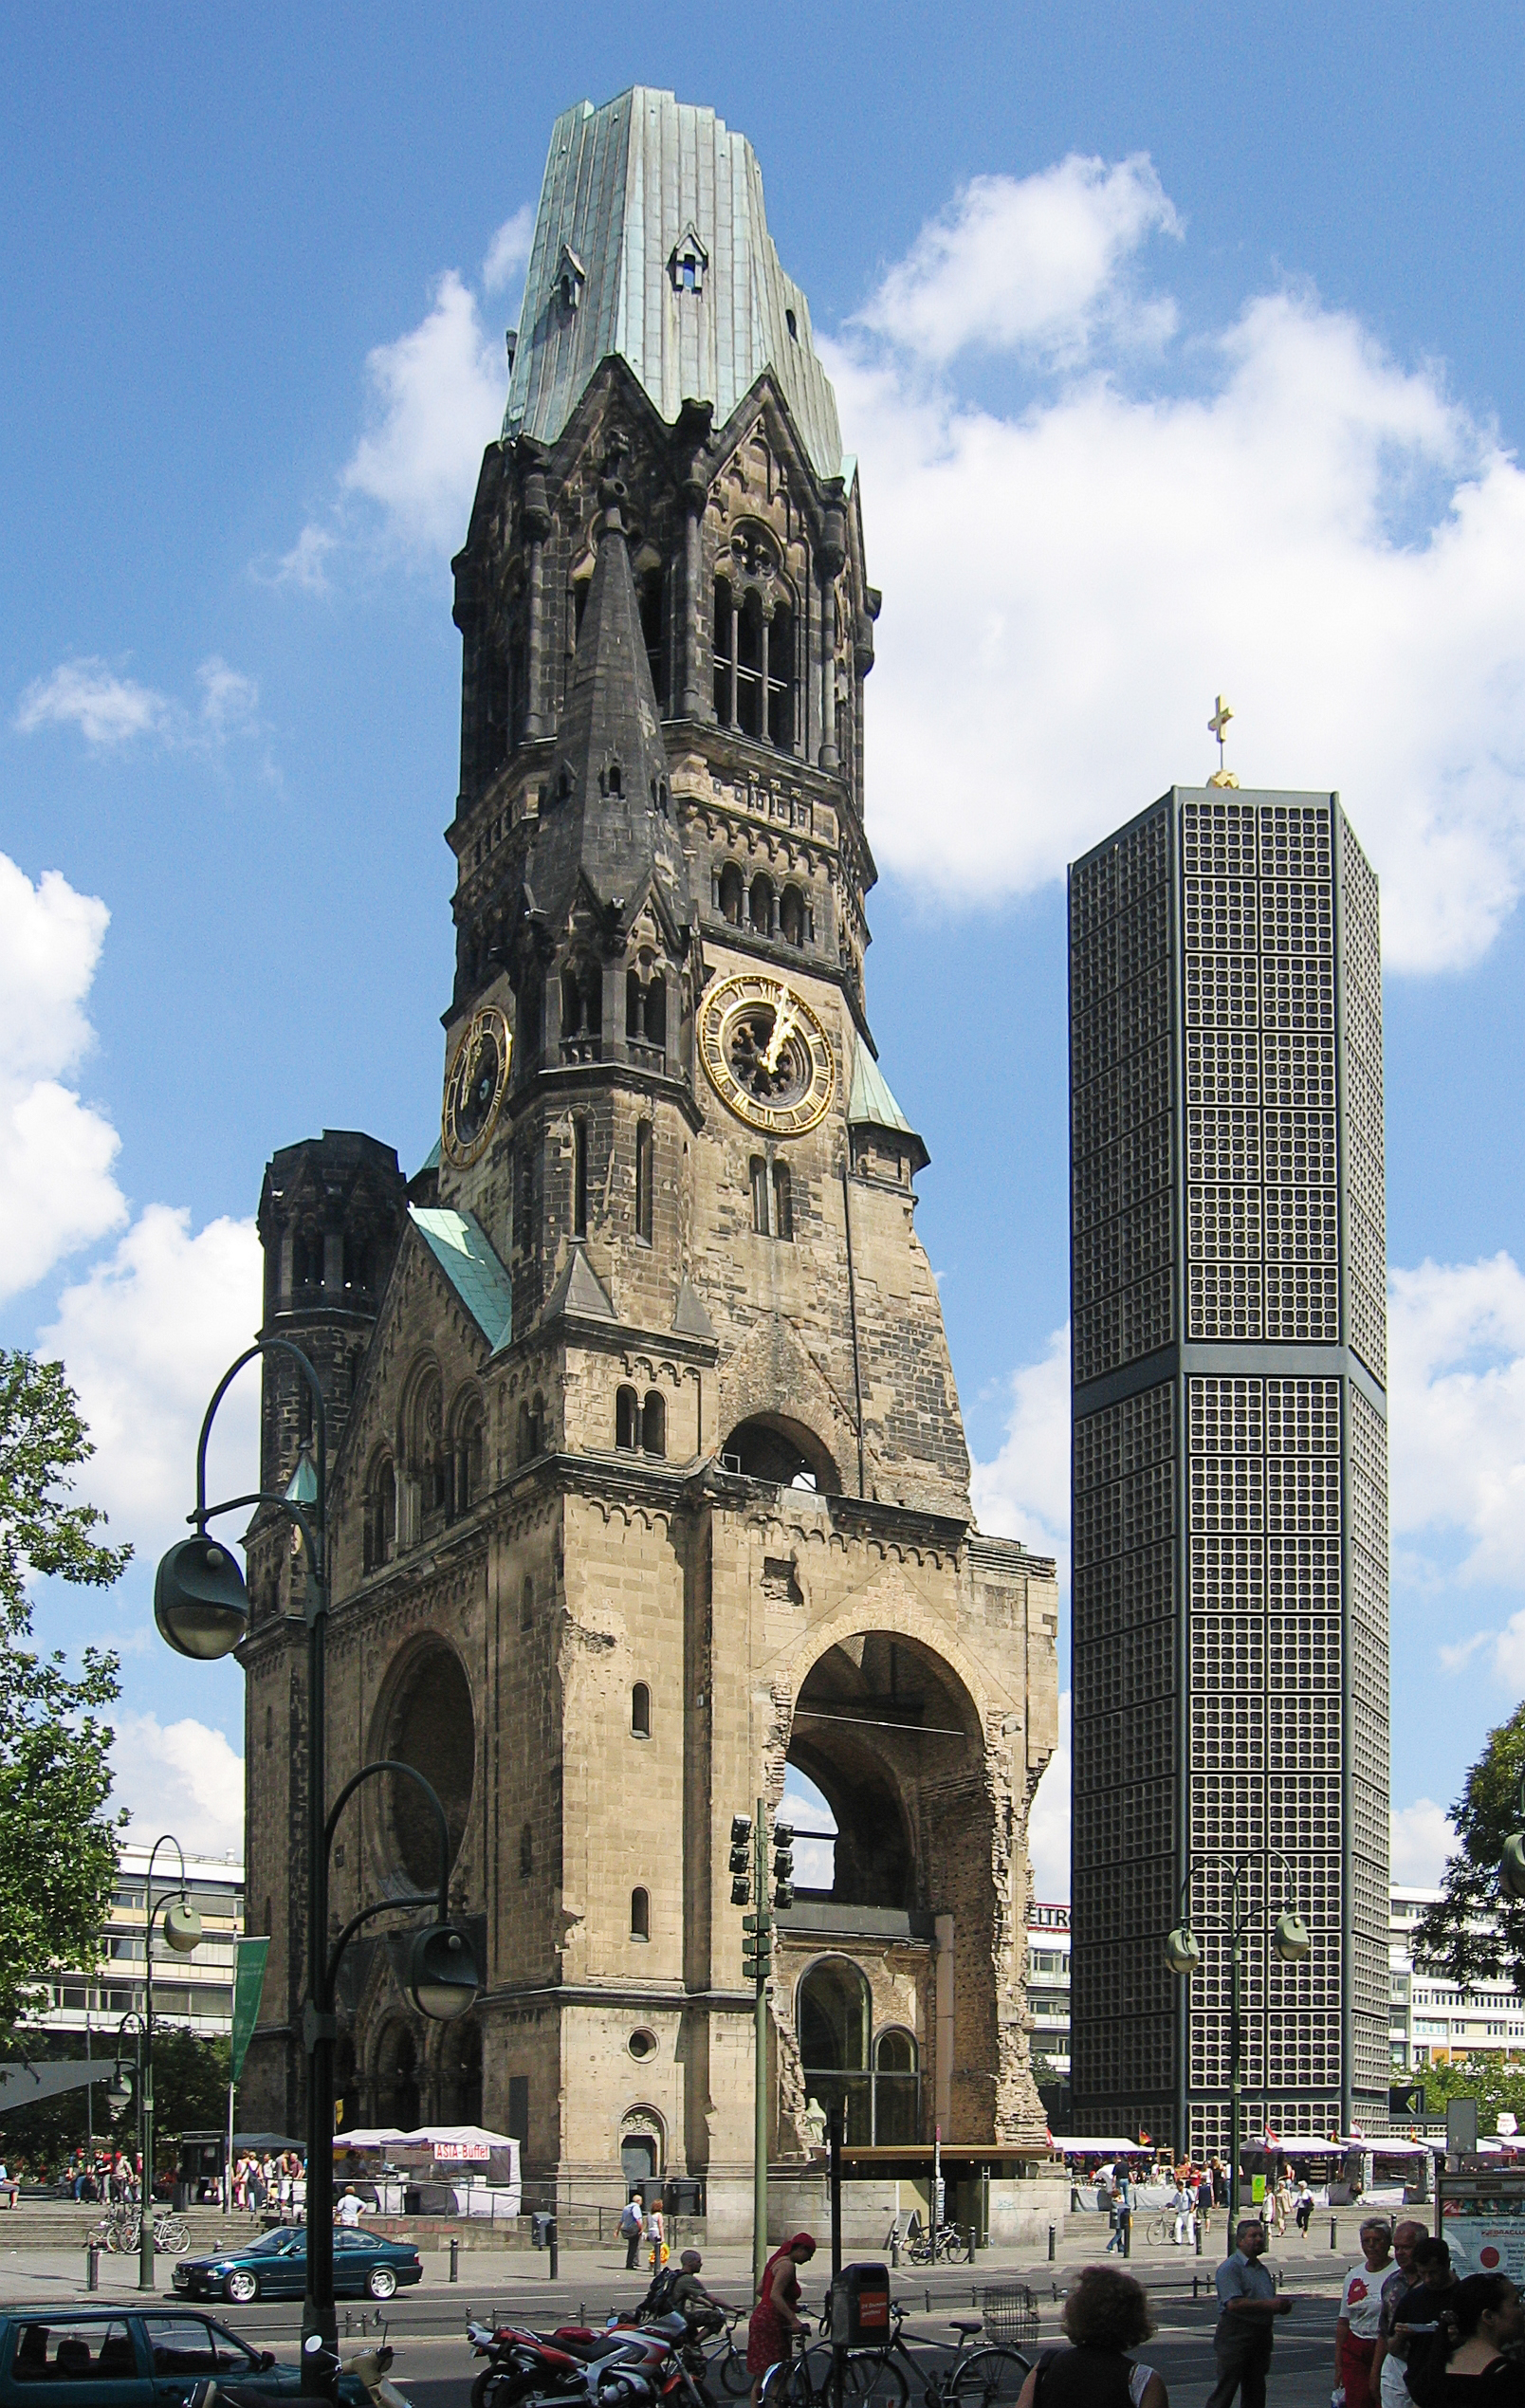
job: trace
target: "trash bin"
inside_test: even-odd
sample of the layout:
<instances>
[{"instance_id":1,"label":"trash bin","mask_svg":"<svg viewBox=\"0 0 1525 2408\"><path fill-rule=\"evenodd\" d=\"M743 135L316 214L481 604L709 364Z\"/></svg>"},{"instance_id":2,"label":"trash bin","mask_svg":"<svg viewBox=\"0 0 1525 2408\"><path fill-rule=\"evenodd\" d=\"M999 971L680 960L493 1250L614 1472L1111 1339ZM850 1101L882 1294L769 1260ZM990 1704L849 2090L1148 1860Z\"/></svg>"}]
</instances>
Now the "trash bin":
<instances>
[{"instance_id":1,"label":"trash bin","mask_svg":"<svg viewBox=\"0 0 1525 2408\"><path fill-rule=\"evenodd\" d=\"M538 2249L548 2246L555 2219L553 2214L548 2213L531 2213L532 2245Z\"/></svg>"},{"instance_id":2,"label":"trash bin","mask_svg":"<svg viewBox=\"0 0 1525 2408\"><path fill-rule=\"evenodd\" d=\"M883 2347L890 2338L890 2272L884 2263L860 2263L845 2266L831 2288L830 2336L833 2346L850 2348Z\"/></svg>"}]
</instances>

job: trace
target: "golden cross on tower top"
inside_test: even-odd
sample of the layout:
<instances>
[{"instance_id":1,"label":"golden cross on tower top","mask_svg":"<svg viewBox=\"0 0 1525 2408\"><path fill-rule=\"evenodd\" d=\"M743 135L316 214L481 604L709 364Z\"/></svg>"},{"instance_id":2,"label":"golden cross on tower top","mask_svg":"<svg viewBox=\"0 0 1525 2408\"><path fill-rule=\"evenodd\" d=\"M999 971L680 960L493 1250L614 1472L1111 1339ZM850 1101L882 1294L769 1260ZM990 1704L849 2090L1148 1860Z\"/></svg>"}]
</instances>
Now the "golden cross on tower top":
<instances>
[{"instance_id":1,"label":"golden cross on tower top","mask_svg":"<svg viewBox=\"0 0 1525 2408\"><path fill-rule=\"evenodd\" d=\"M1236 714L1221 692L1216 698L1215 712L1206 725L1217 740L1220 753L1220 768L1206 781L1209 786L1222 788L1238 788L1239 782L1238 776L1224 767L1224 742L1227 726Z\"/></svg>"}]
</instances>

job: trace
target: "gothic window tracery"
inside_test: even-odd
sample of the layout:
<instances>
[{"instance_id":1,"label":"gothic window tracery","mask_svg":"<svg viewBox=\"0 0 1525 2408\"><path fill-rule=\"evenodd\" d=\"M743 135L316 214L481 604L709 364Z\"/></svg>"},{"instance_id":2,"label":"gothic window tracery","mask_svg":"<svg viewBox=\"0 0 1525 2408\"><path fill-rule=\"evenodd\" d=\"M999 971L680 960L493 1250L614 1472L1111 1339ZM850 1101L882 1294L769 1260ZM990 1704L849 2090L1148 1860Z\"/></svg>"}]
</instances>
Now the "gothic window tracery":
<instances>
[{"instance_id":1,"label":"gothic window tracery","mask_svg":"<svg viewBox=\"0 0 1525 2408\"><path fill-rule=\"evenodd\" d=\"M793 599L771 539L755 527L739 527L717 565L713 604L713 703L717 724L781 750L796 750L796 619Z\"/></svg>"},{"instance_id":2,"label":"gothic window tracery","mask_svg":"<svg viewBox=\"0 0 1525 2408\"><path fill-rule=\"evenodd\" d=\"M395 1468L390 1453L382 1452L373 1465L367 1487L363 1533L363 1569L367 1572L378 1570L395 1558L396 1536L396 1491Z\"/></svg>"},{"instance_id":3,"label":"gothic window tracery","mask_svg":"<svg viewBox=\"0 0 1525 2408\"><path fill-rule=\"evenodd\" d=\"M729 925L736 927L741 925L744 910L744 884L741 869L734 862L727 862L721 871L719 886L720 908L722 916Z\"/></svg>"}]
</instances>

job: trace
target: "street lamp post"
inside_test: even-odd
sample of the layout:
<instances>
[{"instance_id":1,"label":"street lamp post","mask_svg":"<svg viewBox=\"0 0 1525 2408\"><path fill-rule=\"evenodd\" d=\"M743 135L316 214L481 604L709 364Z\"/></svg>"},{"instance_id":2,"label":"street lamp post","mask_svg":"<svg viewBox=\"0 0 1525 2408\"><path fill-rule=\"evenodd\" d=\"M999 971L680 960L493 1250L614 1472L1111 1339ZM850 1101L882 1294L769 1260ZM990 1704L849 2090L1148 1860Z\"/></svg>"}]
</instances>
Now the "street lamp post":
<instances>
[{"instance_id":1,"label":"street lamp post","mask_svg":"<svg viewBox=\"0 0 1525 2408\"><path fill-rule=\"evenodd\" d=\"M164 1935L167 1944L178 1954L190 1954L199 1943L202 1934L200 1916L190 1901L183 1851L175 1836L163 1833L153 1847L145 1881L145 2010L142 2021L138 2103L142 2166L138 2289L152 2292L155 2288L154 2183L153 2000L153 1940L155 1924L161 1906L165 1911ZM154 1896L154 1868L159 1847L169 1845L179 1858L179 1883Z\"/></svg>"},{"instance_id":2,"label":"street lamp post","mask_svg":"<svg viewBox=\"0 0 1525 2408\"><path fill-rule=\"evenodd\" d=\"M1245 1893L1245 1878L1253 1861L1249 1856L1234 1860L1225 1856L1198 1858L1198 1869L1205 1863L1233 1864L1229 1922L1203 1927L1228 1936L1231 1943L1230 2040L1230 2144L1228 2249L1232 2253L1240 2204L1242 2065L1241 1992L1243 1947L1253 1916ZM1312 1949L1307 1929L1293 1902L1296 1886L1286 1858L1272 1850L1283 1870L1287 1902L1271 1931L1272 1953L1288 1965L1306 1960ZM1203 1952L1189 1919L1189 1892L1194 1870L1189 1862L1178 1901L1178 1921L1164 1943L1167 1961L1175 1975L1187 1981L1203 1965Z\"/></svg>"},{"instance_id":3,"label":"street lamp post","mask_svg":"<svg viewBox=\"0 0 1525 2408\"><path fill-rule=\"evenodd\" d=\"M349 1781L327 1811L325 1671L326 1635L331 1589L325 1412L322 1384L308 1357L289 1339L257 1340L229 1368L209 1403L198 1441L193 1536L177 1542L160 1562L156 1579L155 1618L167 1644L194 1660L213 1661L234 1650L249 1627L247 1589L233 1555L206 1533L209 1520L251 1506L267 1506L285 1515L300 1535L305 1561L308 1734L306 1865L307 1891L306 1988L301 2034L307 2058L306 2277L303 2328L303 2389L332 2399L338 2338L333 2284L333 2187L335 1996L338 1970L344 1949L365 1921L393 1909L434 1905L437 1921L415 1936L410 1962L409 1991L419 2011L436 2019L452 2019L469 2009L481 1985L469 1942L449 1917L450 1845L445 1813L432 1786L413 1767L391 1760L368 1763ZM271 1354L289 1356L307 1384L312 1402L316 1492L310 1515L293 1495L259 1490L208 1506L205 1465L213 1419L233 1379L254 1359ZM425 1793L435 1820L440 1846L438 1894L398 1896L362 1909L328 1945L330 1850L339 1815L361 1783L384 1773L406 1776Z\"/></svg>"}]
</instances>

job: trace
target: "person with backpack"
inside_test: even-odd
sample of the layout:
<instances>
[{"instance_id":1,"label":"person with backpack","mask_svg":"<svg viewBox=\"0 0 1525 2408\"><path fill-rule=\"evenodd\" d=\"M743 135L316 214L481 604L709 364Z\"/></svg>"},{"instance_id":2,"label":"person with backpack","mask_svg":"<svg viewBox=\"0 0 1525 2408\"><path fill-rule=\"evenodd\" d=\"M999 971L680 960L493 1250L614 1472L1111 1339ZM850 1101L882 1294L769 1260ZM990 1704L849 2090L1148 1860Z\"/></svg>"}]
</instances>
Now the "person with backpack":
<instances>
[{"instance_id":1,"label":"person with backpack","mask_svg":"<svg viewBox=\"0 0 1525 2408\"><path fill-rule=\"evenodd\" d=\"M1129 2355L1155 2330L1148 2298L1140 2283L1121 2270L1091 2265L1073 2277L1061 2317L1070 2347L1042 2351L1026 2379L1015 2408L1168 2408L1167 2389L1158 2371Z\"/></svg>"},{"instance_id":2,"label":"person with backpack","mask_svg":"<svg viewBox=\"0 0 1525 2408\"><path fill-rule=\"evenodd\" d=\"M645 2221L640 2191L633 2188L620 2216L617 2229L619 2235L627 2242L626 2270L634 2270L637 2265L638 2253L645 2228Z\"/></svg>"}]
</instances>

